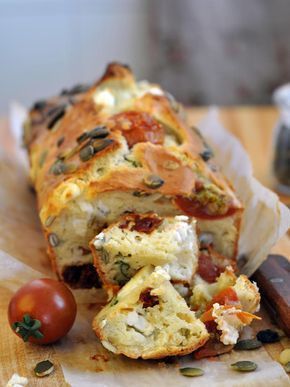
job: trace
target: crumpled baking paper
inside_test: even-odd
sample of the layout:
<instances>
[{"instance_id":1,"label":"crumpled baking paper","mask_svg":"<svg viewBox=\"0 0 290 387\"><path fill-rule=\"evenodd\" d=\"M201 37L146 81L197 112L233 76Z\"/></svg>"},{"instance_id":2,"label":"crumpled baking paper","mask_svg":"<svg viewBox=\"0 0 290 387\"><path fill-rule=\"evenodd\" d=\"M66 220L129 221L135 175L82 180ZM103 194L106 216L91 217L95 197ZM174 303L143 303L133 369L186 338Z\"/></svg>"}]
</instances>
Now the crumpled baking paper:
<instances>
[{"instance_id":1,"label":"crumpled baking paper","mask_svg":"<svg viewBox=\"0 0 290 387\"><path fill-rule=\"evenodd\" d=\"M171 387L200 386L201 382L213 387L224 386L265 386L289 386L289 378L279 363L273 361L263 348L256 351L238 352L223 355L214 361L206 360L194 361L190 355L178 359L177 363L167 364L161 361L153 361L133 360L111 354L103 348L91 329L91 321L100 305L79 304L77 319L72 330L61 342L54 346L61 363L66 380L72 386L104 386L161 386ZM15 139L15 154L8 156L2 148L0 155L0 276L1 285L14 291L30 279L52 275L45 252L45 245L36 211L35 197L29 188L26 157L23 150L19 148L22 119L25 115L25 110L20 106L15 104L12 108L12 132ZM251 164L247 155L239 142L223 128L218 119L218 111L212 108L199 126L207 141L214 151L216 161L223 166L224 173L233 183L239 196L245 204L246 208L239 247L244 263L242 270L250 276L263 261L272 247L290 226L290 212L278 199L275 194L261 185L252 175ZM230 369L229 364L243 359L256 361L258 368L254 373L240 374ZM184 366L201 367L206 374L199 378L187 378L180 375L178 369Z\"/></svg>"}]
</instances>

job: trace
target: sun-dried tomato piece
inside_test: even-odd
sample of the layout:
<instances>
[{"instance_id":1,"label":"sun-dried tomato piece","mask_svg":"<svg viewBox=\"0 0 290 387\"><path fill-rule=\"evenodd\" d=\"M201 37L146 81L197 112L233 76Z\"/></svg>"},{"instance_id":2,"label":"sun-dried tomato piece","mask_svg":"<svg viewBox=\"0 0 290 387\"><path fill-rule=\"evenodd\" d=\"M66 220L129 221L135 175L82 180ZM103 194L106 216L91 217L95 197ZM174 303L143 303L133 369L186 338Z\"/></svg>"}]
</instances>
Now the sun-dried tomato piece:
<instances>
[{"instance_id":1,"label":"sun-dried tomato piece","mask_svg":"<svg viewBox=\"0 0 290 387\"><path fill-rule=\"evenodd\" d=\"M139 299L143 304L143 308L153 307L154 306L159 304L159 300L158 296L154 295L151 294L151 288L148 288L141 292Z\"/></svg>"},{"instance_id":2,"label":"sun-dried tomato piece","mask_svg":"<svg viewBox=\"0 0 290 387\"><path fill-rule=\"evenodd\" d=\"M133 147L137 143L146 142L150 142L154 144L163 144L164 140L165 131L163 126L152 117L152 116L144 112L129 111L115 115L111 120L115 122L111 129L120 129L128 144L129 148Z\"/></svg>"}]
</instances>

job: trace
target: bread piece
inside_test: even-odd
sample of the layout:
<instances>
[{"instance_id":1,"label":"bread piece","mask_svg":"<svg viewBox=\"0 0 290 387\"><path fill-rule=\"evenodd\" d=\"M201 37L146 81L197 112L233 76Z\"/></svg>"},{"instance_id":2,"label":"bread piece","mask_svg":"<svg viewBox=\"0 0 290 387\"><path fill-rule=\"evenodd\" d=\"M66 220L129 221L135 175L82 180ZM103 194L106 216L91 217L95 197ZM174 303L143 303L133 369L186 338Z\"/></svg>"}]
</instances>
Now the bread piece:
<instances>
[{"instance_id":1,"label":"bread piece","mask_svg":"<svg viewBox=\"0 0 290 387\"><path fill-rule=\"evenodd\" d=\"M99 275L104 284L107 289L117 291L122 286L141 268L147 265L162 266L167 270L173 283L185 284L189 286L197 267L197 259L198 249L196 233L196 221L185 216L165 217L159 217L156 213L138 214L132 213L124 216L117 222L111 225L95 237L91 243L96 268Z\"/></svg>"},{"instance_id":2,"label":"bread piece","mask_svg":"<svg viewBox=\"0 0 290 387\"><path fill-rule=\"evenodd\" d=\"M190 353L205 343L209 335L204 325L188 307L183 299L172 286L168 273L159 267L145 266L124 286L108 305L103 308L95 318L93 322L93 329L101 341L104 347L116 354L123 354L131 358L153 359L176 355L182 355Z\"/></svg>"},{"instance_id":3,"label":"bread piece","mask_svg":"<svg viewBox=\"0 0 290 387\"><path fill-rule=\"evenodd\" d=\"M33 106L26 123L24 137L30 160L30 175L36 191L41 222L48 242L48 252L54 269L60 277L73 287L80 288L99 287L100 283L92 266L93 259L88 246L93 237L128 211L142 213L153 211L162 217L183 214L196 217L198 225L203 232L212 232L216 249L230 258L236 257L240 223L243 209L230 184L210 161L211 153L200 134L187 125L176 101L158 86L144 82L136 82L130 69L126 66L114 63L109 65L102 79L89 88L76 87L46 101L40 101Z\"/></svg>"},{"instance_id":4,"label":"bread piece","mask_svg":"<svg viewBox=\"0 0 290 387\"><path fill-rule=\"evenodd\" d=\"M225 345L232 345L237 343L239 336L240 331L246 326L250 325L253 319L261 319L254 315L247 312L244 312L241 308L233 306L221 305L218 303L214 303L213 307L212 312L213 319L217 325L217 329L220 333L220 341Z\"/></svg>"},{"instance_id":5,"label":"bread piece","mask_svg":"<svg viewBox=\"0 0 290 387\"><path fill-rule=\"evenodd\" d=\"M252 282L244 275L236 276L231 267L227 267L225 271L218 277L216 282L210 284L203 280L197 275L194 279L194 284L192 288L192 295L190 299L190 305L196 312L199 317L204 312L211 306L213 298L215 297L226 289L231 288L236 293L240 309L249 313L254 313L259 310L260 302L260 297L259 290L254 282Z\"/></svg>"}]
</instances>

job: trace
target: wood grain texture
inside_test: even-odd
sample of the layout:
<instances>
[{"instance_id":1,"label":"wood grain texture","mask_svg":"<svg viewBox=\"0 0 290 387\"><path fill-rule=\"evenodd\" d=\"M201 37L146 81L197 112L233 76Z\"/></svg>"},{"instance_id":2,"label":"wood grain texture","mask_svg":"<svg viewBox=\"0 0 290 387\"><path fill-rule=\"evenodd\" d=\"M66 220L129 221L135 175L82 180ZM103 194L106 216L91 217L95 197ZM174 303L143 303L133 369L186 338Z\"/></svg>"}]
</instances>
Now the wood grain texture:
<instances>
[{"instance_id":1,"label":"wood grain texture","mask_svg":"<svg viewBox=\"0 0 290 387\"><path fill-rule=\"evenodd\" d=\"M254 274L253 278L258 284L265 306L278 325L290 336L290 262L284 257L280 255L269 255L267 259Z\"/></svg>"}]
</instances>

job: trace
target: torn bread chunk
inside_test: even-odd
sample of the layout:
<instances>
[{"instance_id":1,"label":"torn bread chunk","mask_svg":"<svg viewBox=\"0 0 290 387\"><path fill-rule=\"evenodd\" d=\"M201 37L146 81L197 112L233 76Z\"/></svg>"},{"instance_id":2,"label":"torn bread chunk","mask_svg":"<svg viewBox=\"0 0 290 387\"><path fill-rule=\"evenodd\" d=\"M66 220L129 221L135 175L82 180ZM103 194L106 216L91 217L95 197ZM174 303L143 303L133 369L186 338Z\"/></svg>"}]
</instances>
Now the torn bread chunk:
<instances>
[{"instance_id":1,"label":"torn bread chunk","mask_svg":"<svg viewBox=\"0 0 290 387\"><path fill-rule=\"evenodd\" d=\"M98 273L103 282L104 286L109 290L117 291L122 286L141 268L149 264L156 266L162 266L169 274L173 283L182 285L189 286L197 267L197 255L198 249L196 231L196 221L186 216L165 217L161 217L154 213L138 214L132 213L124 216L117 222L105 229L92 240L91 247L93 252L95 265Z\"/></svg>"},{"instance_id":2,"label":"torn bread chunk","mask_svg":"<svg viewBox=\"0 0 290 387\"><path fill-rule=\"evenodd\" d=\"M225 271L218 277L216 282L210 284L203 280L200 276L196 275L194 279L194 284L192 288L192 295L190 299L191 308L196 311L197 315L200 315L206 311L215 301L221 303L233 305L235 304L239 306L242 310L250 313L254 313L259 310L260 302L260 297L259 290L254 282L252 282L244 275L236 276L231 267L227 267Z\"/></svg>"},{"instance_id":3,"label":"torn bread chunk","mask_svg":"<svg viewBox=\"0 0 290 387\"><path fill-rule=\"evenodd\" d=\"M253 319L260 319L260 318L250 313L242 311L242 310L236 307L231 307L226 305L222 305L215 303L211 311L213 319L216 322L218 331L221 331L220 337L220 341L225 345L231 345L236 343L239 337L239 334L243 327L250 325Z\"/></svg>"},{"instance_id":4,"label":"torn bread chunk","mask_svg":"<svg viewBox=\"0 0 290 387\"><path fill-rule=\"evenodd\" d=\"M176 355L184 355L192 352L201 346L208 340L209 336L204 324L195 317L195 313L190 310L184 300L174 288L170 281L170 276L163 268L150 265L141 269L98 314L93 321L93 329L105 348L116 354L123 354L131 358L153 359Z\"/></svg>"}]
</instances>

